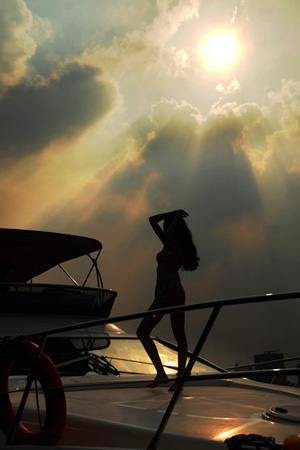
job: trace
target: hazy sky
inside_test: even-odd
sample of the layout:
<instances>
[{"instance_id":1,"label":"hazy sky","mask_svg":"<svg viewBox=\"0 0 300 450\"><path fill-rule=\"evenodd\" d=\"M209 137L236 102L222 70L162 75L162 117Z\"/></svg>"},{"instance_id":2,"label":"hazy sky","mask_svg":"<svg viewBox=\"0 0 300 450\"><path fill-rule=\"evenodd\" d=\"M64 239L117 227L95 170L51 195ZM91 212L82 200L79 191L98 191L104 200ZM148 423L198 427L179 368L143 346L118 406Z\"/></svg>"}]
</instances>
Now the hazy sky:
<instances>
[{"instance_id":1,"label":"hazy sky","mask_svg":"<svg viewBox=\"0 0 300 450\"><path fill-rule=\"evenodd\" d=\"M201 264L198 272L181 274L189 303L272 292L299 290L300 150L300 4L299 0L137 0L0 0L0 159L1 226L72 233L98 238L103 244L102 264L105 286L120 292L112 313L119 314L145 310L152 300L155 280L155 255L161 246L148 225L148 217L155 213L181 208L191 213L188 221L201 257ZM297 354L299 306L284 304L248 312L231 310L223 315L205 353L209 357L231 350L233 359L245 362L257 351L280 349L289 357ZM194 314L188 320L190 340L200 329L202 314ZM257 337L259 331L272 327L263 341ZM285 337L291 338L295 346L287 346ZM169 334L164 324L158 331Z\"/></svg>"}]
</instances>

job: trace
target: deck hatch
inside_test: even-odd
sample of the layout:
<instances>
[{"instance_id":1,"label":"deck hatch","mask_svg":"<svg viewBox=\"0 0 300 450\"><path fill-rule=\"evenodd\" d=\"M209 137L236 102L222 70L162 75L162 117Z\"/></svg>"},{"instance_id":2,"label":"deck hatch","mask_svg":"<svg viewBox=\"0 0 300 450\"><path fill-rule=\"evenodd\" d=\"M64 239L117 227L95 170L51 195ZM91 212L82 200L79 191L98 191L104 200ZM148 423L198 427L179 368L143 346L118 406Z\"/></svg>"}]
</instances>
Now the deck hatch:
<instances>
[{"instance_id":1,"label":"deck hatch","mask_svg":"<svg viewBox=\"0 0 300 450\"><path fill-rule=\"evenodd\" d=\"M266 410L262 415L265 419L278 422L278 421L283 422L288 422L299 423L300 425L300 406L298 405L281 405L279 406L273 406Z\"/></svg>"}]
</instances>

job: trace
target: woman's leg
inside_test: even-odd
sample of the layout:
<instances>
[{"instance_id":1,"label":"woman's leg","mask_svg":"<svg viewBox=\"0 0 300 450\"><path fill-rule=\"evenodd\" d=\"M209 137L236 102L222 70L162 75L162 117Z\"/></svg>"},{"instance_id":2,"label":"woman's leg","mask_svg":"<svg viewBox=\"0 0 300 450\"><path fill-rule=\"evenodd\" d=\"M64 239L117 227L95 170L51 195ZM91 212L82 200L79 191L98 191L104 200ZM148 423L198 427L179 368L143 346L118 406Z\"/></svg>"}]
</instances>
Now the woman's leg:
<instances>
[{"instance_id":1,"label":"woman's leg","mask_svg":"<svg viewBox=\"0 0 300 450\"><path fill-rule=\"evenodd\" d=\"M150 317L147 317L143 319L137 330L137 335L145 349L153 364L157 372L156 379L168 379L164 369L156 347L150 335L153 329L161 320L163 316L154 316ZM156 301L154 301L149 310L159 308Z\"/></svg>"},{"instance_id":2,"label":"woman's leg","mask_svg":"<svg viewBox=\"0 0 300 450\"><path fill-rule=\"evenodd\" d=\"M184 311L180 313L174 314L171 315L171 322L173 333L178 345L178 377L183 376L186 365L187 353L187 342L184 325L185 320L185 316ZM178 380L176 380L169 389L169 391L175 391L178 386Z\"/></svg>"},{"instance_id":3,"label":"woman's leg","mask_svg":"<svg viewBox=\"0 0 300 450\"><path fill-rule=\"evenodd\" d=\"M178 375L179 377L183 375L186 366L187 352L187 342L184 325L185 321L185 312L181 312L176 314L171 314L171 322L173 333L178 345Z\"/></svg>"}]
</instances>

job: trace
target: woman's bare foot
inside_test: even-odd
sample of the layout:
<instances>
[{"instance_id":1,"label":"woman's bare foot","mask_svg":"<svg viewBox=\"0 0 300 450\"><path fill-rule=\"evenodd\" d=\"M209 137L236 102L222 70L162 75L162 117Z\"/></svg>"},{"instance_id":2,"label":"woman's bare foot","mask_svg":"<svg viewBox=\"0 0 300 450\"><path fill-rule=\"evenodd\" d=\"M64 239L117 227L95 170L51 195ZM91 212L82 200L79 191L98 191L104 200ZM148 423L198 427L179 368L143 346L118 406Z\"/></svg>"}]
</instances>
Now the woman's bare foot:
<instances>
[{"instance_id":1,"label":"woman's bare foot","mask_svg":"<svg viewBox=\"0 0 300 450\"><path fill-rule=\"evenodd\" d=\"M168 383L169 379L168 379L167 375L163 374L165 375L157 375L153 381L148 385L147 386L147 387L152 388L154 388L160 385L160 384L164 384Z\"/></svg>"}]
</instances>

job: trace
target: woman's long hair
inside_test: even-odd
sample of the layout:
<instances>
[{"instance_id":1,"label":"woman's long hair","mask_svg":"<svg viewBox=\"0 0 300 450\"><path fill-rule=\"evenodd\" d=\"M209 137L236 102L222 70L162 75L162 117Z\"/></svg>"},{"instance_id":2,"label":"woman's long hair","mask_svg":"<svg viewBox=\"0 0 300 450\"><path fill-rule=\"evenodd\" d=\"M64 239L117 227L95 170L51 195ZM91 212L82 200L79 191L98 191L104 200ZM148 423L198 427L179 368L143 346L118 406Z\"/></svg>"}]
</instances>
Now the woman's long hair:
<instances>
[{"instance_id":1,"label":"woman's long hair","mask_svg":"<svg viewBox=\"0 0 300 450\"><path fill-rule=\"evenodd\" d=\"M185 250L185 256L182 268L186 271L192 271L196 270L199 264L200 258L198 257L197 250L193 242L192 234L185 221L183 217L180 217L177 222L174 232L174 237L180 244L184 246ZM171 223L175 214L176 213L172 214L164 220L164 230L167 230Z\"/></svg>"}]
</instances>

